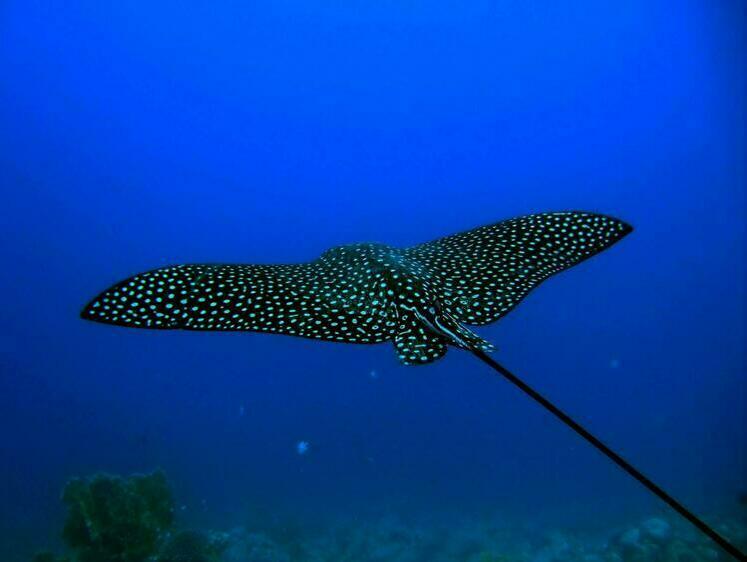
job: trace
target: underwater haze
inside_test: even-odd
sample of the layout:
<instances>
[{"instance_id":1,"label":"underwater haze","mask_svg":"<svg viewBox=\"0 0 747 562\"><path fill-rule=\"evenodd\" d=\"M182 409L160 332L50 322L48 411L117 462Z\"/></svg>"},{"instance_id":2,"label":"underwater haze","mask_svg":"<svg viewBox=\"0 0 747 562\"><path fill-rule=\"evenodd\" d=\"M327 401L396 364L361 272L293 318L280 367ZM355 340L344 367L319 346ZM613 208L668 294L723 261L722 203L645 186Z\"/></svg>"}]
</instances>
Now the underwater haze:
<instances>
[{"instance_id":1,"label":"underwater haze","mask_svg":"<svg viewBox=\"0 0 747 562\"><path fill-rule=\"evenodd\" d=\"M741 548L747 548L747 365L745 110L745 4L739 0L592 2L514 1L350 2L122 2L7 0L0 5L0 303L0 561L22 562L45 549L83 562L65 527L73 508L60 497L70 479L163 472L171 489L173 519L156 533L160 546L188 528L216 547L188 558L155 553L95 559L106 562L169 561L626 562L732 560L625 473L469 353L454 347L433 365L401 365L391 343L352 345L261 333L136 330L84 321L79 312L99 292L136 273L174 264L225 263L283 264L312 261L330 247L363 241L405 247L518 216L549 211L584 210L621 218L635 230L610 249L544 282L502 320L474 330L498 348L491 355L544 394Z\"/></svg>"}]
</instances>

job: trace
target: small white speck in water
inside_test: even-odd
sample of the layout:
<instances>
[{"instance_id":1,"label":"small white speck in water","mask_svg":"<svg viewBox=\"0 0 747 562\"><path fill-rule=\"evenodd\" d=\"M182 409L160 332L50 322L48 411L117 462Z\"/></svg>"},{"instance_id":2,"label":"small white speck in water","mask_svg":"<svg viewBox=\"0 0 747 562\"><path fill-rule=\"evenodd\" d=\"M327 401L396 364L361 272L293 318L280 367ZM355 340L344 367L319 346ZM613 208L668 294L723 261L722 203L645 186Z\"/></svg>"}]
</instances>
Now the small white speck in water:
<instances>
[{"instance_id":1,"label":"small white speck in water","mask_svg":"<svg viewBox=\"0 0 747 562\"><path fill-rule=\"evenodd\" d=\"M296 448L297 453L302 456L308 453L310 446L309 442L307 441L302 440L297 443Z\"/></svg>"}]
</instances>

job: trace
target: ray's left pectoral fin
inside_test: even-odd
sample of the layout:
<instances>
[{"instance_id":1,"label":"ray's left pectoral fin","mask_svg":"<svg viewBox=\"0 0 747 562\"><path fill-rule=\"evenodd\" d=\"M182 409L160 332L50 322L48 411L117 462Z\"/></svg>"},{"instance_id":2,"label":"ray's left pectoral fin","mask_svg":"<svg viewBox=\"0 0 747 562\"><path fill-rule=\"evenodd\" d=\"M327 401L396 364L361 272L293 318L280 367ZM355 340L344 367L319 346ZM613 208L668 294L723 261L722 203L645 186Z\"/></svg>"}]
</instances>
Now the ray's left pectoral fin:
<instances>
[{"instance_id":1,"label":"ray's left pectoral fin","mask_svg":"<svg viewBox=\"0 0 747 562\"><path fill-rule=\"evenodd\" d=\"M400 323L398 331L394 339L394 345L400 361L406 365L422 365L430 363L444 356L447 351L447 340L422 326L413 319L403 318Z\"/></svg>"}]
</instances>

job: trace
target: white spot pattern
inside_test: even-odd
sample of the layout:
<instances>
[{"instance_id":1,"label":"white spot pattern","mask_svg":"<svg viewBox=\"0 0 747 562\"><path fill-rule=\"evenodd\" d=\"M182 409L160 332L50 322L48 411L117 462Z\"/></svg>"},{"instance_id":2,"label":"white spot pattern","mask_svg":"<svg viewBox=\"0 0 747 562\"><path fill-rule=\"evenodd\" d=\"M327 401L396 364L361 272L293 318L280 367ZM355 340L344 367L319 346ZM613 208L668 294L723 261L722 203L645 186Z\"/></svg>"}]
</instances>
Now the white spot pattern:
<instances>
[{"instance_id":1,"label":"white spot pattern","mask_svg":"<svg viewBox=\"0 0 747 562\"><path fill-rule=\"evenodd\" d=\"M423 265L431 274L442 306L453 314L459 321L472 325L484 325L498 320L519 303L530 290L552 275L579 263L607 248L633 230L629 225L615 218L587 212L556 212L523 216L444 238L408 249L406 256Z\"/></svg>"},{"instance_id":2,"label":"white spot pattern","mask_svg":"<svg viewBox=\"0 0 747 562\"><path fill-rule=\"evenodd\" d=\"M616 219L583 211L528 215L405 249L378 244L354 244L330 249L314 262L291 265L175 265L135 275L100 294L80 314L85 319L124 326L163 329L260 331L349 343L373 343L393 341L401 361L406 364L425 364L444 356L448 344L492 350L492 346L461 324L480 325L495 321L512 309L530 290L551 275L580 262L606 248L630 232L631 227Z\"/></svg>"}]
</instances>

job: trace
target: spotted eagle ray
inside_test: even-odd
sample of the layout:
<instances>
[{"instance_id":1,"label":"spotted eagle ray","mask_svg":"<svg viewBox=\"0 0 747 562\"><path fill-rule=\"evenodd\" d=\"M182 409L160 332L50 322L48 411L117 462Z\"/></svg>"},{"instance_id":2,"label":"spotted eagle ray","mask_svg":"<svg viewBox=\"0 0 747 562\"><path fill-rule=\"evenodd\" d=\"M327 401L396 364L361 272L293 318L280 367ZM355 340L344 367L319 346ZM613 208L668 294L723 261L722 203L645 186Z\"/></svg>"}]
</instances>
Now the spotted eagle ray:
<instances>
[{"instance_id":1,"label":"spotted eagle ray","mask_svg":"<svg viewBox=\"0 0 747 562\"><path fill-rule=\"evenodd\" d=\"M581 262L610 247L632 231L632 227L617 218L589 212L549 212L518 217L407 248L374 243L350 244L329 249L313 262L283 265L222 264L190 264L170 266L140 273L113 286L93 299L80 313L83 319L135 328L266 332L348 343L378 343L392 341L400 361L406 365L425 365L444 356L449 345L470 351L567 425L737 559L745 558L733 545L541 394L487 355L494 347L468 327L494 323L514 308L532 289L551 276Z\"/></svg>"}]
</instances>

